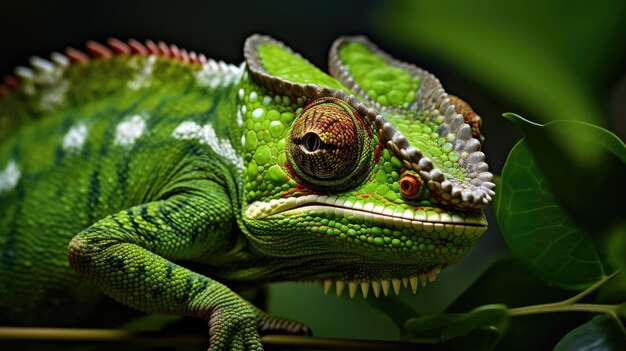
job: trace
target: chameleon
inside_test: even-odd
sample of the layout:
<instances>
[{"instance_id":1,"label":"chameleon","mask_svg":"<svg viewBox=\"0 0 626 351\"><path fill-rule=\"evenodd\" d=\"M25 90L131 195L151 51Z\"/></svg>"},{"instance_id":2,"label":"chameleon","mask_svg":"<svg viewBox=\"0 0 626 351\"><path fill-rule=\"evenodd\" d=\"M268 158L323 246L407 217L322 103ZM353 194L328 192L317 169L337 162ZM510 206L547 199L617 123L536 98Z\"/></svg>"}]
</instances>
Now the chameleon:
<instances>
[{"instance_id":1,"label":"chameleon","mask_svg":"<svg viewBox=\"0 0 626 351\"><path fill-rule=\"evenodd\" d=\"M334 287L338 296L343 293L381 296L434 281L441 269L466 257L488 226L483 210L494 195L492 177L482 151L481 119L464 100L447 94L434 74L393 58L363 36L341 37L330 47L328 75L278 40L255 33L245 41L241 66L232 65L161 42L111 39L105 44L89 41L84 51L70 48L47 59L32 56L29 67L20 66L0 85L0 325L69 325L89 317L105 295L143 312L176 314L204 319L208 324L210 350L261 350L260 332L306 333L309 329L297 322L269 315L238 295L236 288L278 281L320 281L326 293Z\"/></svg>"}]
</instances>

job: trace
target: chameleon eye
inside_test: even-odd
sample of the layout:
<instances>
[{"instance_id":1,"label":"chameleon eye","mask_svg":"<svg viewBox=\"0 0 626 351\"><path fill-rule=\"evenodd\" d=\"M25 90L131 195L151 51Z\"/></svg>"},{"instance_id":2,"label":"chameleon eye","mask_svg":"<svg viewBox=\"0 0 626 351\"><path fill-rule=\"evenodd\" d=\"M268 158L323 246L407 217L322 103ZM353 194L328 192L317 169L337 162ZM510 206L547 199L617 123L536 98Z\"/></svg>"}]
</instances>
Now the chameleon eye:
<instances>
[{"instance_id":1,"label":"chameleon eye","mask_svg":"<svg viewBox=\"0 0 626 351\"><path fill-rule=\"evenodd\" d=\"M371 132L367 130L361 116L348 104L341 100L333 98L320 98L305 107L297 117L292 128L286 152L291 167L295 176L300 182L318 189L329 188L335 189L348 187L352 184L356 185L357 178L364 176L364 169L368 169L372 156L366 152L366 148L370 148Z\"/></svg>"},{"instance_id":2,"label":"chameleon eye","mask_svg":"<svg viewBox=\"0 0 626 351\"><path fill-rule=\"evenodd\" d=\"M418 197L421 193L421 183L418 178L411 174L404 174L400 180L400 191L402 196L406 199L414 199Z\"/></svg>"},{"instance_id":3,"label":"chameleon eye","mask_svg":"<svg viewBox=\"0 0 626 351\"><path fill-rule=\"evenodd\" d=\"M302 141L302 145L305 151L310 152L310 153L318 151L320 149L321 141L320 137L317 134L313 133L307 133L304 137Z\"/></svg>"}]
</instances>

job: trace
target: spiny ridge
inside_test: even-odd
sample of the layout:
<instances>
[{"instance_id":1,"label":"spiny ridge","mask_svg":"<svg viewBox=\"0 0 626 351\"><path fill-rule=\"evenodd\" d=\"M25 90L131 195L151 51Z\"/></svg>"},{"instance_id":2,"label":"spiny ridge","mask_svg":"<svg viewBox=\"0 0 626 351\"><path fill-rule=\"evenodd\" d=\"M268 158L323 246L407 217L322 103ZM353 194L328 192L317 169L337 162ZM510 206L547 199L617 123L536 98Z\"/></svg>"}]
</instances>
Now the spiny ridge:
<instances>
[{"instance_id":1,"label":"spiny ridge","mask_svg":"<svg viewBox=\"0 0 626 351\"><path fill-rule=\"evenodd\" d=\"M38 57L33 57L29 60L31 67L18 66L15 70L15 75L11 75L5 76L0 84L0 97L4 96L15 90L21 81L36 79L36 72L44 71L49 72L65 69L69 64L82 64L87 63L93 60L109 58L116 55L130 55L145 56L150 55L167 58L189 64L193 64L204 65L211 62L204 55L178 48L176 45L167 44L161 41L155 42L149 39L142 43L134 39L124 41L114 38L107 39L107 44L103 44L95 41L89 41L85 44L86 52L75 48L69 47L65 50L65 54L52 53L50 60Z\"/></svg>"}]
</instances>

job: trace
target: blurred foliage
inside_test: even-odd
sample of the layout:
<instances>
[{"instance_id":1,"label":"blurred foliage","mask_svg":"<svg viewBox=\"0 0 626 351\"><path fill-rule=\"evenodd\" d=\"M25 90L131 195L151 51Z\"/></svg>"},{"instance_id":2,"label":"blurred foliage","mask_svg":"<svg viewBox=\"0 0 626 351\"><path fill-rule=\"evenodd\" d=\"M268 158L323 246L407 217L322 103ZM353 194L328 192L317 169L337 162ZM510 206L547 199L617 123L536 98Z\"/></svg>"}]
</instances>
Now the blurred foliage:
<instances>
[{"instance_id":1,"label":"blurred foliage","mask_svg":"<svg viewBox=\"0 0 626 351\"><path fill-rule=\"evenodd\" d=\"M463 1L419 1L406 0L392 2L382 8L378 16L381 30L388 34L388 39L413 48L419 52L426 52L442 63L451 65L518 106L522 106L541 122L556 120L578 120L605 124L608 108L600 89L608 80L612 80L614 69L623 60L626 43L623 38L626 3L620 0L595 2L547 1L535 0L515 2L491 0Z\"/></svg>"},{"instance_id":2,"label":"blurred foliage","mask_svg":"<svg viewBox=\"0 0 626 351\"><path fill-rule=\"evenodd\" d=\"M594 351L607 351L624 350L625 345L623 332L620 329L614 319L607 315L601 315L593 318L593 319L568 333L554 348L555 351L586 350L592 345Z\"/></svg>"}]
</instances>

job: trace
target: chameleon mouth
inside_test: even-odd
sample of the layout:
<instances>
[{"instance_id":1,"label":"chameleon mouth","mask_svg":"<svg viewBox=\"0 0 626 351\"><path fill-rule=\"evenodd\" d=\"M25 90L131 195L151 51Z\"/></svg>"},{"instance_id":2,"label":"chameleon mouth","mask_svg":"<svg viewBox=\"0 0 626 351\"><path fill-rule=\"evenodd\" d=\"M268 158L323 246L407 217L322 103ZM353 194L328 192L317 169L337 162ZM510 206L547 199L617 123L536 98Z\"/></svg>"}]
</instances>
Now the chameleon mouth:
<instances>
[{"instance_id":1,"label":"chameleon mouth","mask_svg":"<svg viewBox=\"0 0 626 351\"><path fill-rule=\"evenodd\" d=\"M434 282L441 270L443 266L438 266L426 272L410 277L386 279L367 281L359 281L355 280L347 281L340 279L328 279L315 281L323 286L324 294L328 294L334 285L337 297L340 297L347 286L350 298L354 298L360 287L364 299L369 296L370 287L376 299L380 296L381 290L385 297L388 296L391 286L397 297L400 292L402 287L411 289L414 295L417 291L419 283L424 288L428 282Z\"/></svg>"},{"instance_id":2,"label":"chameleon mouth","mask_svg":"<svg viewBox=\"0 0 626 351\"><path fill-rule=\"evenodd\" d=\"M313 214L323 215L327 218L348 218L356 223L379 225L398 230L405 230L430 234L447 234L447 238L462 237L468 242L474 243L487 229L487 223L483 213L468 213L452 214L402 208L385 207L381 205L354 203L350 201L324 195L308 195L295 198L272 199L268 202L257 201L249 205L245 213L246 217L253 219L261 219L279 216L296 218ZM433 282L443 267L443 263L426 265L417 265L412 268L405 266L387 267L395 272L385 276L375 276L369 278L345 276L341 277L331 277L315 280L324 287L324 292L328 293L334 285L338 297L342 294L346 287L351 298L355 296L360 287L364 299L368 296L371 289L375 297L379 297L382 292L386 297L392 287L397 296L403 286L416 293L419 285L425 286L429 282ZM412 273L408 273L407 269L414 269Z\"/></svg>"},{"instance_id":3,"label":"chameleon mouth","mask_svg":"<svg viewBox=\"0 0 626 351\"><path fill-rule=\"evenodd\" d=\"M487 223L484 215L437 213L405 209L385 207L381 205L355 203L323 195L307 195L295 198L273 199L268 202L253 202L246 211L246 217L256 219L261 219L277 215L298 216L307 213L322 213L330 215L345 217L351 217L360 222L370 221L374 223L379 223L391 228L401 229L405 228L427 233L448 231L452 235L479 236L487 230Z\"/></svg>"}]
</instances>

